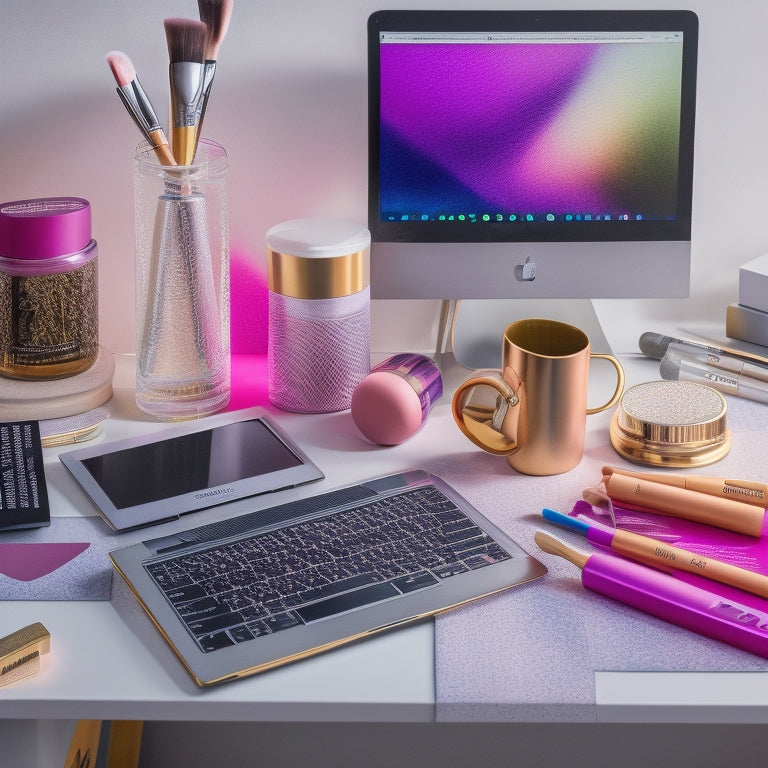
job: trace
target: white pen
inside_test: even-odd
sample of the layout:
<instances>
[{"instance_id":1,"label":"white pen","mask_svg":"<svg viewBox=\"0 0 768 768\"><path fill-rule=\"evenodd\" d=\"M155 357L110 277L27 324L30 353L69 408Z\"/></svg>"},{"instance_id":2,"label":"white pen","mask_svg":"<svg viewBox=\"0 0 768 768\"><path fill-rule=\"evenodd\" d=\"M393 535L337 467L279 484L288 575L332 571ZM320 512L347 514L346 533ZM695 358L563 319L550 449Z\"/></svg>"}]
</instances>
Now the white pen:
<instances>
[{"instance_id":1,"label":"white pen","mask_svg":"<svg viewBox=\"0 0 768 768\"><path fill-rule=\"evenodd\" d=\"M723 393L761 402L768 403L768 380L754 377L745 373L734 372L715 365L705 360L696 359L690 355L684 345L670 344L667 351L660 364L660 374L663 379L693 381L707 385Z\"/></svg>"},{"instance_id":2,"label":"white pen","mask_svg":"<svg viewBox=\"0 0 768 768\"><path fill-rule=\"evenodd\" d=\"M672 354L682 359L709 365L731 373L737 376L746 376L768 382L768 368L736 358L724 353L716 352L711 348L702 348L693 346L685 342L672 342L667 348L667 354Z\"/></svg>"},{"instance_id":3,"label":"white pen","mask_svg":"<svg viewBox=\"0 0 768 768\"><path fill-rule=\"evenodd\" d=\"M729 347L714 346L715 342L711 344L675 338L656 333L646 332L641 335L639 342L640 349L646 356L661 360L671 344L683 345L690 351L696 350L703 351L716 357L734 359L754 364L759 367L768 367L768 358L759 354Z\"/></svg>"}]
</instances>

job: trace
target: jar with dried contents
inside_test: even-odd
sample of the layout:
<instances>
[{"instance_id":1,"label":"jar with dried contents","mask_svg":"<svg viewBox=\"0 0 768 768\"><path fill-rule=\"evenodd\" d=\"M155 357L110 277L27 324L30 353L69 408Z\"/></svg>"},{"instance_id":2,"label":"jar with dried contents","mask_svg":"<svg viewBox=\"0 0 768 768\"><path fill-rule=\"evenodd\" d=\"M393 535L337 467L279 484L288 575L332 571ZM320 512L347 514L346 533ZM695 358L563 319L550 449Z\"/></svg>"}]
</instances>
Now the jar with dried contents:
<instances>
[{"instance_id":1,"label":"jar with dried contents","mask_svg":"<svg viewBox=\"0 0 768 768\"><path fill-rule=\"evenodd\" d=\"M91 236L91 210L88 201L73 196L16 201L0 205L0 375L16 379L36 380L61 378L82 372L92 365L98 355L98 294L97 245Z\"/></svg>"}]
</instances>

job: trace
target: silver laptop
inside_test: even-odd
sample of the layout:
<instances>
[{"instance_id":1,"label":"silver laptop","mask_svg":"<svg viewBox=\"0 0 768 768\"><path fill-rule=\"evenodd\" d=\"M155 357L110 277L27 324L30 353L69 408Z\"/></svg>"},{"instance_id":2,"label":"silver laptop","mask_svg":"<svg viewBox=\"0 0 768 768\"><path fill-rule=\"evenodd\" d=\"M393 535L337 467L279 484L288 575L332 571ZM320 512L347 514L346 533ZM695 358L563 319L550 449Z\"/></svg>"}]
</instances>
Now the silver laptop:
<instances>
[{"instance_id":1,"label":"silver laptop","mask_svg":"<svg viewBox=\"0 0 768 768\"><path fill-rule=\"evenodd\" d=\"M149 540L109 553L113 563L198 685L207 686L264 671L403 624L423 619L453 607L543 575L547 569L492 524L445 482L419 469L374 480L246 514L165 537Z\"/></svg>"}]
</instances>

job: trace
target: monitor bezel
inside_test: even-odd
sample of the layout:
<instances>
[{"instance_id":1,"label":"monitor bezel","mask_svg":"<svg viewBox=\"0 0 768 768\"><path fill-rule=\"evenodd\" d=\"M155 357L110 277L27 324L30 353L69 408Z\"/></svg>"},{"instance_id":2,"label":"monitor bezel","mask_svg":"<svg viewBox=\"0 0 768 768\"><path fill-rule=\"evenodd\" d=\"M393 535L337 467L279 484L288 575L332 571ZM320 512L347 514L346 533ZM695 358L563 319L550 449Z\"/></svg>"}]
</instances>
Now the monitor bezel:
<instances>
[{"instance_id":1,"label":"monitor bezel","mask_svg":"<svg viewBox=\"0 0 768 768\"><path fill-rule=\"evenodd\" d=\"M374 12L368 21L368 222L373 242L397 243L558 242L689 241L691 237L697 53L698 45L698 18L694 12L683 10L623 11L480 11L408 10ZM423 221L380 221L380 92L379 37L381 32L522 31L545 31L584 32L683 31L680 134L678 156L677 215L674 220L575 222L495 222L472 223Z\"/></svg>"}]
</instances>

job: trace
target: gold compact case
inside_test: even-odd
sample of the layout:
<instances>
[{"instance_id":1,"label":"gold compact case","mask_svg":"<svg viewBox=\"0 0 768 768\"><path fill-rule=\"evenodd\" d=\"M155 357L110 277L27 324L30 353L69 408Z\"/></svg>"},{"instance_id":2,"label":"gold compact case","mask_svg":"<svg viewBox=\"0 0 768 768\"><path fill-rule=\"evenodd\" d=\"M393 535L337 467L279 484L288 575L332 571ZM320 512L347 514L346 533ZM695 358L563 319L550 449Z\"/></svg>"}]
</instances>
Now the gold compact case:
<instances>
[{"instance_id":1,"label":"gold compact case","mask_svg":"<svg viewBox=\"0 0 768 768\"><path fill-rule=\"evenodd\" d=\"M610 443L620 455L631 461L645 465L683 468L708 465L726 456L731 446L731 434L727 426L727 404L722 395L710 387L693 382L664 380L648 382L634 386L626 390L612 419L610 427Z\"/></svg>"},{"instance_id":2,"label":"gold compact case","mask_svg":"<svg viewBox=\"0 0 768 768\"><path fill-rule=\"evenodd\" d=\"M50 652L50 635L47 629L41 623L37 622L20 629L7 636L0 638L0 687L4 686L35 674L40 670L40 655Z\"/></svg>"}]
</instances>

